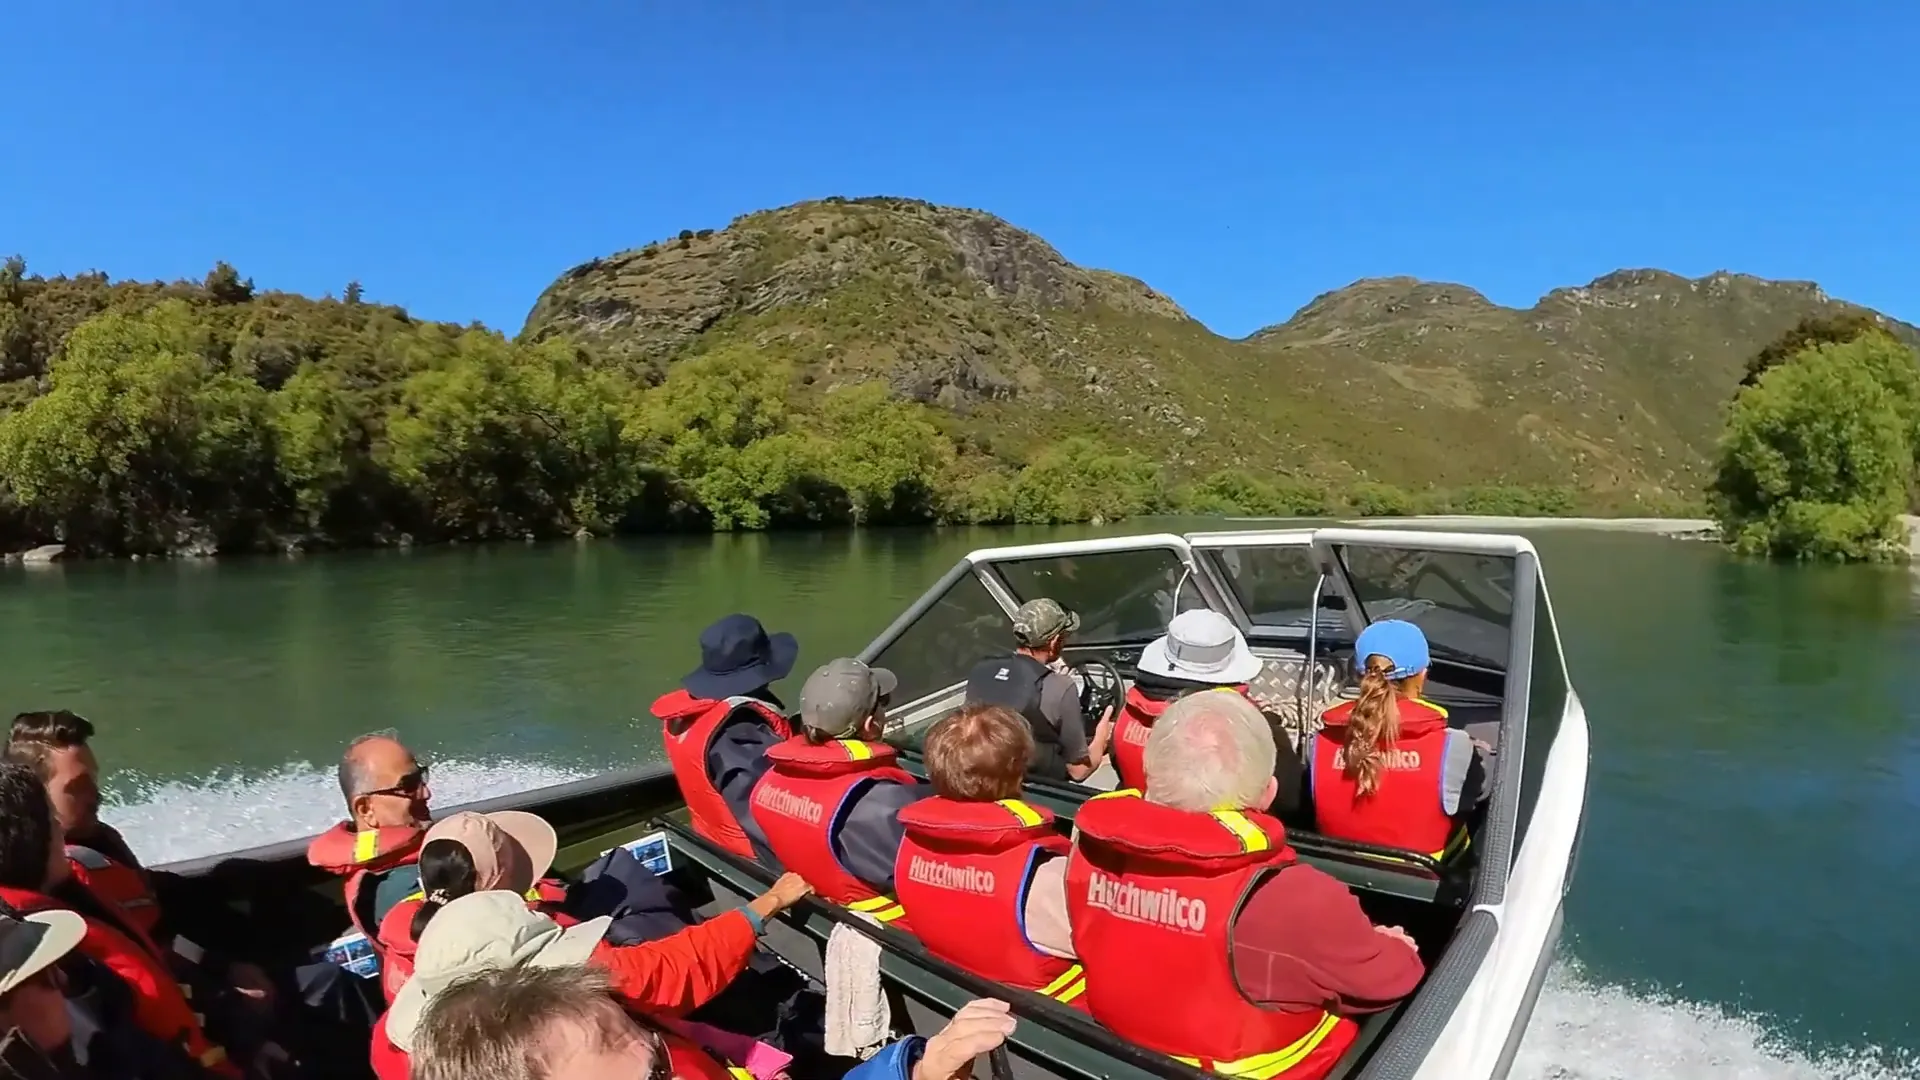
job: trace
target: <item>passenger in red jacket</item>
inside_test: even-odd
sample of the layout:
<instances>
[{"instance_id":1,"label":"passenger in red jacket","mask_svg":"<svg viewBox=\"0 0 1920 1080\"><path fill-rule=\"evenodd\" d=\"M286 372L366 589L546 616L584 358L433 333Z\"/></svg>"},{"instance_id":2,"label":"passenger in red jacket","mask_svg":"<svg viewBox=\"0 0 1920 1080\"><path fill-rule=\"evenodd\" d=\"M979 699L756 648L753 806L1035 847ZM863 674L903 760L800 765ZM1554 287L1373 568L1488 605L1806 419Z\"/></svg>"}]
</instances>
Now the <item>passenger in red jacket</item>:
<instances>
[{"instance_id":1,"label":"passenger in red jacket","mask_svg":"<svg viewBox=\"0 0 1920 1080\"><path fill-rule=\"evenodd\" d=\"M1146 749L1146 793L1116 792L1090 798L1076 817L1076 838L1068 869L1067 894L1074 943L1087 975L1087 1009L1117 1035L1217 1073L1310 1080L1326 1076L1358 1035L1351 1015L1384 1009L1413 991L1425 972L1416 944L1401 928L1375 926L1343 883L1296 860L1280 821L1262 811L1275 790L1273 730L1255 705L1236 694L1204 693L1182 698L1158 718Z\"/></svg>"},{"instance_id":2,"label":"passenger in red jacket","mask_svg":"<svg viewBox=\"0 0 1920 1080\"><path fill-rule=\"evenodd\" d=\"M1033 739L1024 717L1003 706L977 703L935 723L925 740L924 755L935 796L910 804L898 813L906 833L894 869L899 900L913 919L914 931L930 952L974 974L1072 1004L1084 992L1084 978L1074 956L1066 912L1065 873L1070 846L1051 813L1020 799Z\"/></svg>"},{"instance_id":3,"label":"passenger in red jacket","mask_svg":"<svg viewBox=\"0 0 1920 1080\"><path fill-rule=\"evenodd\" d=\"M423 1011L432 998L465 976L515 966L567 967L587 964L605 971L614 993L630 1008L648 1014L679 1017L711 1000L744 970L762 923L808 895L804 881L787 874L767 893L748 904L664 940L616 948L603 941L611 919L604 916L564 927L548 916L529 910L522 895L501 891L471 894L448 903L420 935L414 972L377 1026L371 1050L372 1063L383 1080L405 1080L405 1059Z\"/></svg>"},{"instance_id":4,"label":"passenger in red jacket","mask_svg":"<svg viewBox=\"0 0 1920 1080\"><path fill-rule=\"evenodd\" d=\"M1356 639L1356 666L1361 668L1360 697L1327 711L1311 752L1310 783L1318 830L1325 835L1418 852L1438 859L1465 842L1464 818L1486 797L1488 771L1481 746L1464 731L1451 726L1447 710L1422 698L1431 654L1424 632L1408 621L1384 620L1370 624Z\"/></svg>"}]
</instances>

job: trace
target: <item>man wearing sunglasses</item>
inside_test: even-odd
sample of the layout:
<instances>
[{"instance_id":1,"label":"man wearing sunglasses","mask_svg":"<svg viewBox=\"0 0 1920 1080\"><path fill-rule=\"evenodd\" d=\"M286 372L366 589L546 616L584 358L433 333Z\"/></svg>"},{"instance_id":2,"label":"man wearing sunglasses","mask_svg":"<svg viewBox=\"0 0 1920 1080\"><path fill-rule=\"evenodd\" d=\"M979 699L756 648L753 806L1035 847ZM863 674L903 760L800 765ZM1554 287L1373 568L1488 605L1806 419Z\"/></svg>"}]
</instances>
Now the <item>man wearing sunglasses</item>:
<instances>
[{"instance_id":1,"label":"man wearing sunglasses","mask_svg":"<svg viewBox=\"0 0 1920 1080\"><path fill-rule=\"evenodd\" d=\"M349 817L314 839L307 852L310 863L345 877L346 904L354 925L371 939L385 914L420 887L417 863L423 833L431 822L428 770L403 743L390 734L369 734L352 741L344 754L337 774Z\"/></svg>"}]
</instances>

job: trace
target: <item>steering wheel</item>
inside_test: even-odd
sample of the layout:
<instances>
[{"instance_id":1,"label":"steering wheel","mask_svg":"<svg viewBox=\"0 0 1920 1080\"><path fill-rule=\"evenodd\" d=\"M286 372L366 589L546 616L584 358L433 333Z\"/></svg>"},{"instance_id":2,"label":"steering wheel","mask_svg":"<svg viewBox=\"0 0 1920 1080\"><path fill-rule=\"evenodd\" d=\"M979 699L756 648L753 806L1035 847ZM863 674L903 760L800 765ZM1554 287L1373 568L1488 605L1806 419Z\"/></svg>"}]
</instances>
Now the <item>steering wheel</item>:
<instances>
[{"instance_id":1,"label":"steering wheel","mask_svg":"<svg viewBox=\"0 0 1920 1080\"><path fill-rule=\"evenodd\" d=\"M1090 726L1096 723L1123 700L1126 686L1121 673L1112 663L1100 658L1090 658L1071 665L1069 671L1079 684L1082 715Z\"/></svg>"}]
</instances>

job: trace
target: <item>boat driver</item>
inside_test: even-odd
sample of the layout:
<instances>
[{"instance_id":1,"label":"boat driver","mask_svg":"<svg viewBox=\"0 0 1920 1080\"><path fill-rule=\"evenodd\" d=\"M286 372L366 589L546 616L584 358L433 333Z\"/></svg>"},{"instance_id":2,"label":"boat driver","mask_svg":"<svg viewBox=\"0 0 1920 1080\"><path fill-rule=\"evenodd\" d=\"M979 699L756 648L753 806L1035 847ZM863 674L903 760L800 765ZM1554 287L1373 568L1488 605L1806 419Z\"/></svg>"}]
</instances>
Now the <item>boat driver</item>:
<instances>
[{"instance_id":1,"label":"boat driver","mask_svg":"<svg viewBox=\"0 0 1920 1080\"><path fill-rule=\"evenodd\" d=\"M1079 617L1052 599L1038 598L1022 603L1012 618L1016 647L1012 653L983 660L972 669L967 682L965 704L1001 704L1027 720L1035 744L1028 772L1038 778L1081 781L1090 776L1105 759L1112 726L1110 717L1100 717L1091 741L1088 737L1077 685L1058 665L1067 639L1079 626Z\"/></svg>"}]
</instances>

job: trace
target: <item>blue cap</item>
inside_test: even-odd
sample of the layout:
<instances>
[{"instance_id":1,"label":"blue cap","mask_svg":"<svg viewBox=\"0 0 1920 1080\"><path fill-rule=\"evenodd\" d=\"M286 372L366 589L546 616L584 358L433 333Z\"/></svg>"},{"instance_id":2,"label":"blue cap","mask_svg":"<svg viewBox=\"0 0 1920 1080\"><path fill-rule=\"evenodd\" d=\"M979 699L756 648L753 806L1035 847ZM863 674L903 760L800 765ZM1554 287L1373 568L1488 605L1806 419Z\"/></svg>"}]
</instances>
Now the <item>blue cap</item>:
<instances>
[{"instance_id":1,"label":"blue cap","mask_svg":"<svg viewBox=\"0 0 1920 1080\"><path fill-rule=\"evenodd\" d=\"M1428 641L1422 630L1413 623L1401 620L1383 620L1372 623L1361 632L1356 641L1355 652L1356 667L1364 674L1367 659L1375 655L1385 656L1393 666L1387 677L1394 680L1404 679L1426 670L1430 662Z\"/></svg>"}]
</instances>

